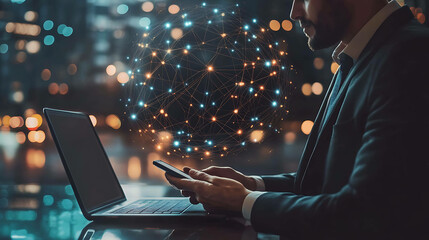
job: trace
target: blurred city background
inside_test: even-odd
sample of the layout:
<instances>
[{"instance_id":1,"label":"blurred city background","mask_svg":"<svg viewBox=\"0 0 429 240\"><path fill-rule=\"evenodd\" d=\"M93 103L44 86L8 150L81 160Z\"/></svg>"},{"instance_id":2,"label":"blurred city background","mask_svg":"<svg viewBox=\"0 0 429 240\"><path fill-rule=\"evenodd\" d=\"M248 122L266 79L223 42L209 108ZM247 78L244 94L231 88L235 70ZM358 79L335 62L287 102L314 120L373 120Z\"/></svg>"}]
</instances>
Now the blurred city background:
<instances>
[{"instance_id":1,"label":"blurred city background","mask_svg":"<svg viewBox=\"0 0 429 240\"><path fill-rule=\"evenodd\" d=\"M161 158L179 167L186 165L201 168L211 165L226 165L235 167L249 174L276 173L294 171L321 101L338 65L331 58L332 49L315 52L308 50L306 39L298 24L290 20L289 15L292 1L239 1L241 11L255 17L272 30L274 39L279 41L286 40L286 52L297 73L293 80L294 91L289 96L289 115L282 124L282 134L272 136L242 152L220 159L215 158L203 161L190 158L166 158L149 143L145 143L130 130L129 118L124 115L125 108L119 100L125 96L118 81L121 72L127 71L126 58L135 52L135 36L143 33L145 21L141 18L149 19L153 26L160 22L159 13L180 14L182 8L202 3L198 1L137 1L97 0L77 1L55 0L1 0L0 8L0 182L21 184L28 183L68 183L65 174L42 113L42 107L48 107L81 111L89 113L119 179L124 182L148 179L163 181L162 172L152 166L151 161ZM425 13L429 5L423 1L404 1L411 6L417 20L426 25ZM237 2L223 0L208 2L221 6Z\"/></svg>"}]
</instances>

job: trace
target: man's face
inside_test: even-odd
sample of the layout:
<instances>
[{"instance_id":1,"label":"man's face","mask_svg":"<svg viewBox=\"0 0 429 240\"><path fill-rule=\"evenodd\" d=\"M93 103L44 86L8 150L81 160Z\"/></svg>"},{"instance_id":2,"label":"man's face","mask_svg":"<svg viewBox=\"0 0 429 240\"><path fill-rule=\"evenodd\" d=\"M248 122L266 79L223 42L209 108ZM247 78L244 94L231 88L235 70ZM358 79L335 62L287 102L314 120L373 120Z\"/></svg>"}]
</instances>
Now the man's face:
<instances>
[{"instance_id":1,"label":"man's face","mask_svg":"<svg viewBox=\"0 0 429 240\"><path fill-rule=\"evenodd\" d=\"M299 21L302 28L308 39L308 45L313 50L317 50L329 47L341 41L350 23L351 14L346 5L346 0L294 0L290 16L294 21Z\"/></svg>"}]
</instances>

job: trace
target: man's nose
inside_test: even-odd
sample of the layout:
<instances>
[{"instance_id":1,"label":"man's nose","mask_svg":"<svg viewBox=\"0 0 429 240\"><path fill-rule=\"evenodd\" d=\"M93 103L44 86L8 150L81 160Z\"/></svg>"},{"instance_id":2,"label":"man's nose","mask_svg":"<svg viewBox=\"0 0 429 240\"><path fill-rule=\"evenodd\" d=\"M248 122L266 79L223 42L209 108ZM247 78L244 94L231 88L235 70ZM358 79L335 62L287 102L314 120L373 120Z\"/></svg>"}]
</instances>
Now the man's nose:
<instances>
[{"instance_id":1,"label":"man's nose","mask_svg":"<svg viewBox=\"0 0 429 240\"><path fill-rule=\"evenodd\" d=\"M304 8L303 4L304 4L302 0L294 0L293 3L290 14L290 18L295 21L300 19L304 17Z\"/></svg>"}]
</instances>

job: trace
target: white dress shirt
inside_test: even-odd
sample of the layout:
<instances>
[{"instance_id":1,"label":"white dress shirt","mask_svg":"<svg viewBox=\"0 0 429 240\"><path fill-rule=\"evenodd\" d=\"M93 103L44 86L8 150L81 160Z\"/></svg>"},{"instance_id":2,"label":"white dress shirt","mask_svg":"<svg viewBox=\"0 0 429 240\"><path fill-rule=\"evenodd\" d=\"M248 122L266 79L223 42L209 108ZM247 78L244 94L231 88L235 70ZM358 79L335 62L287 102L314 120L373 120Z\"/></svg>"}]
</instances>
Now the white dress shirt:
<instances>
[{"instance_id":1,"label":"white dress shirt","mask_svg":"<svg viewBox=\"0 0 429 240\"><path fill-rule=\"evenodd\" d=\"M355 61L357 60L364 49L375 33L385 20L394 12L400 8L399 3L395 0L393 0L384 7L371 18L352 39L348 45L342 42L338 45L334 51L332 56L335 61L339 62L338 56L342 53L344 53L351 57ZM257 199L260 195L264 194L265 186L264 182L262 178L258 176L252 176L256 181L256 190L247 195L243 203L242 208L242 212L243 216L246 220L250 221L251 217L251 212L254 204Z\"/></svg>"}]
</instances>

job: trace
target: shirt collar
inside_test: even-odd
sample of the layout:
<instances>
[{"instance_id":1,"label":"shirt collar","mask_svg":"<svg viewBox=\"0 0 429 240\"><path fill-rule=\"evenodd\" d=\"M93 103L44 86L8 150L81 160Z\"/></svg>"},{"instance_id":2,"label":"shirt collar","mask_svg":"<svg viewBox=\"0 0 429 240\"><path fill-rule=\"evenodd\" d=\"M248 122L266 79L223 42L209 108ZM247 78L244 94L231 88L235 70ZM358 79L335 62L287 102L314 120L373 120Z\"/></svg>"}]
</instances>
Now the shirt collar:
<instances>
[{"instance_id":1,"label":"shirt collar","mask_svg":"<svg viewBox=\"0 0 429 240\"><path fill-rule=\"evenodd\" d=\"M339 64L339 58L338 56L342 53L346 54L351 57L355 61L356 61L370 40L378 29L387 18L394 12L400 8L399 4L396 0L392 0L371 18L361 29L353 38L348 45L342 42L337 46L332 55L332 58Z\"/></svg>"}]
</instances>

